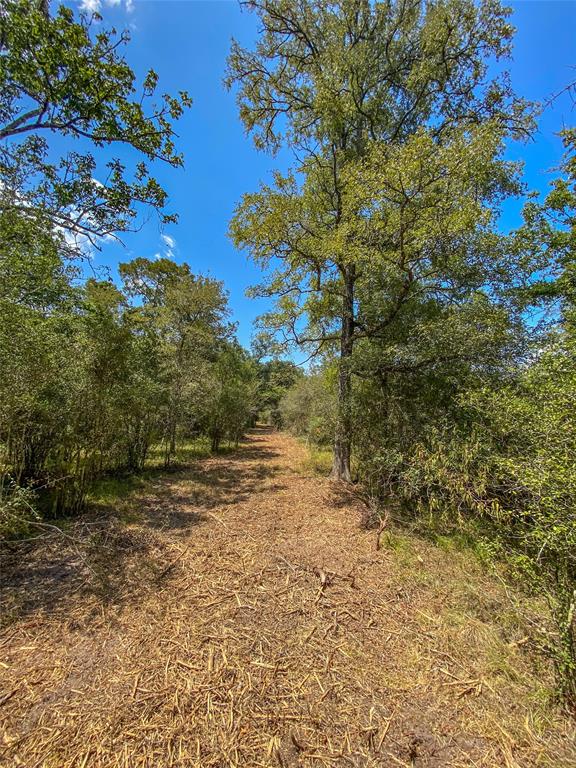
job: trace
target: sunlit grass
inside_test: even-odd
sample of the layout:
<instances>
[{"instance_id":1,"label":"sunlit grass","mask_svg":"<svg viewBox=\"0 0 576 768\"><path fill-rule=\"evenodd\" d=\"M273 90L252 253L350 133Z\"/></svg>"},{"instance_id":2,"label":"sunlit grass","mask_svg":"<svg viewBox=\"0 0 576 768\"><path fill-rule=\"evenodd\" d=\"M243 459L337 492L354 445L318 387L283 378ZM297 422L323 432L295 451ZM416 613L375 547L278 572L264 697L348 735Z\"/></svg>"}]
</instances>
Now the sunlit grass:
<instances>
[{"instance_id":1,"label":"sunlit grass","mask_svg":"<svg viewBox=\"0 0 576 768\"><path fill-rule=\"evenodd\" d=\"M166 470L164 445L159 444L150 448L147 458L144 471L137 474L120 473L104 475L93 482L87 495L87 505L116 506L130 516L130 508L129 501L139 494L144 493L149 489L154 480L162 475ZM169 468L177 470L184 468L194 462L207 457L211 455L209 438L202 436L197 438L179 443L174 454L170 458ZM220 453L226 453L234 449L226 444L221 448Z\"/></svg>"},{"instance_id":2,"label":"sunlit grass","mask_svg":"<svg viewBox=\"0 0 576 768\"><path fill-rule=\"evenodd\" d=\"M326 447L315 446L311 444L307 444L307 454L305 458L302 462L302 472L305 474L315 474L325 476L329 474L332 468L333 455L332 450Z\"/></svg>"},{"instance_id":3,"label":"sunlit grass","mask_svg":"<svg viewBox=\"0 0 576 768\"><path fill-rule=\"evenodd\" d=\"M199 436L196 438L177 443L176 452L170 458L171 465L185 465L192 461L207 457L211 454L210 447L210 439L206 436ZM164 468L166 452L164 446L159 444L150 448L146 463L146 468Z\"/></svg>"},{"instance_id":4,"label":"sunlit grass","mask_svg":"<svg viewBox=\"0 0 576 768\"><path fill-rule=\"evenodd\" d=\"M100 478L94 481L87 496L88 503L107 505L119 500L127 499L136 493L145 489L150 480L150 473L146 472L139 475L111 475Z\"/></svg>"}]
</instances>

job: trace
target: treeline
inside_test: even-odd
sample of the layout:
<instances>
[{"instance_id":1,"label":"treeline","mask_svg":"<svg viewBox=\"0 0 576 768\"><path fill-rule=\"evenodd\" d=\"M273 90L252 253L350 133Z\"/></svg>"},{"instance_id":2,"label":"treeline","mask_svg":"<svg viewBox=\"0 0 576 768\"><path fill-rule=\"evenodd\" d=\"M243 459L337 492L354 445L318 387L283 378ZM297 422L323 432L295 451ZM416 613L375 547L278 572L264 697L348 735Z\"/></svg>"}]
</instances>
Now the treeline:
<instances>
[{"instance_id":1,"label":"treeline","mask_svg":"<svg viewBox=\"0 0 576 768\"><path fill-rule=\"evenodd\" d=\"M223 284L213 279L192 274L188 266L166 258L137 258L119 265L116 281L91 265L94 254L105 243L137 228L142 211L156 213L160 226L176 222L176 215L166 210L167 194L152 175L153 164L162 162L179 169L184 159L176 151L173 125L192 103L186 92L158 97L158 75L151 69L140 85L122 54L130 35L103 28L98 13L75 15L71 8L38 0L5 0L0 11L0 424L0 536L25 532L39 515L52 516L79 512L95 479L107 473L138 473L153 461L170 467L180 444L203 436L215 453L225 440L235 444L259 416L278 424L278 401L300 374L295 364L274 359L263 362L264 348L251 355L236 342ZM47 137L65 137L67 151L60 156ZM116 146L124 148L122 161L112 153Z\"/></svg>"},{"instance_id":2,"label":"treeline","mask_svg":"<svg viewBox=\"0 0 576 768\"><path fill-rule=\"evenodd\" d=\"M147 464L153 447L155 463L172 464L179 442L204 435L215 452L224 440L236 442L253 419L258 387L256 362L235 341L224 288L217 280L191 274L189 267L166 258L138 258L120 265L116 283L92 266L92 258L102 244L136 228L143 210L157 214L160 226L175 222L175 213L166 211L167 195L151 174L154 162L180 167L183 159L175 149L173 124L192 103L184 90L176 97L157 94L157 74L151 70L140 85L122 54L129 35L102 28L98 14L79 16L63 5L25 0L4 0L0 16L0 536L24 531L41 515L71 514L81 509L94 479L106 473L140 472ZM122 161L113 154L117 146L124 148ZM66 140L52 145L55 134Z\"/></svg>"},{"instance_id":3,"label":"treeline","mask_svg":"<svg viewBox=\"0 0 576 768\"><path fill-rule=\"evenodd\" d=\"M0 444L2 448L4 494L11 483L34 491L45 512L55 515L80 510L93 479L105 472L136 472L144 470L151 446L161 450L164 467L173 461L178 441L207 434L215 451L224 439L237 441L250 421L255 389L255 363L234 340L222 285L215 280L192 275L188 267L166 259L152 261L142 258L120 265L122 288L107 280L88 279L76 287L71 280L73 270L64 263L49 238L44 253L25 254L19 240L8 270L4 258L0 272ZM2 525L7 530L19 524L6 513ZM29 517L24 509L20 509L24 521Z\"/></svg>"},{"instance_id":4,"label":"treeline","mask_svg":"<svg viewBox=\"0 0 576 768\"><path fill-rule=\"evenodd\" d=\"M402 371L388 372L386 386L354 376L351 408L353 429L352 476L372 511L368 521L416 525L426 535L459 534L484 562L504 564L511 580L529 594L544 597L551 612L539 625L531 626L530 640L555 663L559 692L573 704L576 692L576 461L576 345L573 333L565 327L554 331L534 349L534 361L492 369L437 363L424 373ZM337 361L327 360L318 371L305 377L279 402L283 426L322 450L332 448L337 415ZM513 609L523 611L520 602Z\"/></svg>"},{"instance_id":5,"label":"treeline","mask_svg":"<svg viewBox=\"0 0 576 768\"><path fill-rule=\"evenodd\" d=\"M229 61L228 83L236 88L241 117L259 148L274 151L282 145L294 151L294 169L242 198L230 227L233 238L267 273L254 293L275 299L275 306L261 321L278 343L298 344L314 361L314 373L299 381L279 405L285 424L319 444L333 447L333 478L359 482L376 515L418 518L426 530L449 529L463 532L486 554L504 558L524 587L548 598L552 620L534 628L534 636L555 662L560 692L576 702L576 462L574 301L576 258L576 187L575 132L562 133L567 155L562 173L545 202L533 194L525 204L523 226L505 233L499 224L503 201L522 195L521 166L505 159L506 143L531 136L540 108L519 98L492 64L510 55L513 36L509 10L492 0L319 3L258 0L249 4L258 15L261 34L253 50L234 45Z\"/></svg>"}]
</instances>

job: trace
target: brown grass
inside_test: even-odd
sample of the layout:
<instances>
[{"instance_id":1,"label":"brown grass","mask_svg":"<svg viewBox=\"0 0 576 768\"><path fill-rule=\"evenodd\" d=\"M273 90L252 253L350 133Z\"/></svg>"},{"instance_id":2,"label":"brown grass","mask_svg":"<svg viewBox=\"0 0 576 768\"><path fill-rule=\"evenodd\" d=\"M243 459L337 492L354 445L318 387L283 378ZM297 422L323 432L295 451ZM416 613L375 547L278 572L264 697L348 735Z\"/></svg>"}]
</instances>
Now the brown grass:
<instances>
[{"instance_id":1,"label":"brown grass","mask_svg":"<svg viewBox=\"0 0 576 768\"><path fill-rule=\"evenodd\" d=\"M0 634L0 723L3 729L0 764L30 768L133 768L255 766L339 766L566 767L576 765L576 744L571 722L548 704L549 669L537 668L503 587L466 553L447 552L401 532L385 532L376 550L376 532L360 528L361 505L349 492L312 473L303 472L305 449L287 436L263 429L255 430L236 454L204 460L186 471L155 480L155 485L132 499L128 522L113 521L100 510L78 522L67 539L57 538L15 546L5 564L4 586L12 619Z\"/></svg>"}]
</instances>

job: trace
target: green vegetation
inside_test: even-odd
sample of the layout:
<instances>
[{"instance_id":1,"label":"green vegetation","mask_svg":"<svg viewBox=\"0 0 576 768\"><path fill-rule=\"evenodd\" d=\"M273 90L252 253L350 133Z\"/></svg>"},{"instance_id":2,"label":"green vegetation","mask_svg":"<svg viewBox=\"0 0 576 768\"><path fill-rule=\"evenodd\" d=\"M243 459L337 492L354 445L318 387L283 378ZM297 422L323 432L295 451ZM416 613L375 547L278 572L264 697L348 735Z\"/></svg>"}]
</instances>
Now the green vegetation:
<instances>
[{"instance_id":1,"label":"green vegetation","mask_svg":"<svg viewBox=\"0 0 576 768\"><path fill-rule=\"evenodd\" d=\"M279 408L281 400L286 392L299 381L303 380L304 374L294 363L276 358L265 360L257 357L258 362L257 375L257 394L258 411L255 416L277 427L282 426L282 415ZM257 356L260 354L266 355L270 346L265 343L261 344L262 340L257 340L254 351Z\"/></svg>"},{"instance_id":2,"label":"green vegetation","mask_svg":"<svg viewBox=\"0 0 576 768\"><path fill-rule=\"evenodd\" d=\"M504 559L527 591L546 595L552 619L532 628L556 667L559 691L573 704L576 700L576 542L574 269L576 247L576 141L574 131L565 131L566 162L546 201L532 195L525 206L523 227L505 235L498 224L502 202L520 193L519 168L503 157L508 138L530 135L536 110L515 97L504 79L489 79L489 63L509 55L513 33L506 9L494 1L360 3L346 0L332 5L265 0L249 4L258 15L262 32L254 51L234 46L229 62L229 84L237 84L240 115L259 148L275 151L281 144L294 150L294 170L242 198L231 225L232 238L267 272L257 294L275 299L274 309L261 319L264 327L281 342L289 339L315 358L315 371L296 384L279 405L285 425L320 448L333 444L333 478L358 481L374 509L387 516L415 519L424 531L461 534L475 540L485 556Z\"/></svg>"},{"instance_id":3,"label":"green vegetation","mask_svg":"<svg viewBox=\"0 0 576 768\"><path fill-rule=\"evenodd\" d=\"M89 243L96 245L102 237L116 237L134 224L138 205L147 205L158 211L162 222L174 221L175 216L164 211L167 195L149 171L149 161L158 160L179 168L183 158L175 151L173 123L192 102L184 90L177 97L157 95L158 76L150 69L140 86L121 52L130 36L100 29L99 16L75 18L72 9L59 5L54 16L49 14L49 4L43 0L3 0L0 18L0 140L1 203L3 244L16 229L30 243L44 232L44 245L57 234L58 251L74 255ZM100 180L93 177L98 166L94 151L119 145L135 148L141 159L130 172L119 159L110 159ZM54 161L48 137L54 133L66 138L73 149Z\"/></svg>"},{"instance_id":4,"label":"green vegetation","mask_svg":"<svg viewBox=\"0 0 576 768\"><path fill-rule=\"evenodd\" d=\"M234 340L224 288L217 280L193 275L186 264L139 258L120 266L121 286L107 279L85 278L82 260L88 249L131 228L142 205L157 211L163 223L176 218L163 210L167 195L148 173L147 161L160 160L177 167L183 163L173 144L173 124L191 102L186 94L162 97L161 106L145 110L155 94L157 77L150 71L137 94L134 74L119 53L128 36L113 33L61 6L52 17L45 4L6 0L0 16L0 254L0 534L20 534L37 521L38 510L47 517L78 512L96 479L141 471L149 465L151 456L166 467L186 455L182 446L204 435L216 451L223 439L236 442L251 418L256 365ZM97 164L93 150L119 144L131 146L142 157L130 173L118 160L108 161L103 181L96 180ZM46 137L55 133L68 137L81 151L70 151L55 162Z\"/></svg>"},{"instance_id":5,"label":"green vegetation","mask_svg":"<svg viewBox=\"0 0 576 768\"><path fill-rule=\"evenodd\" d=\"M147 481L146 472L168 469L237 443L258 420L290 429L312 447L308 472L327 472L330 448L332 478L358 484L382 529L389 518L410 523L451 553L463 541L483 560L504 562L506 575L546 602L550 613L531 625L534 639L552 660L563 700L576 702L576 130L563 131L566 159L547 197L529 194L518 231L502 233L499 219L504 201L522 195L521 166L506 159L507 141L530 136L538 110L515 96L504 76L491 77L491 65L510 55L513 34L508 11L496 0L383 1L255 0L247 4L259 17L261 33L253 51L234 43L228 64L227 85L236 88L241 120L260 150L293 149L295 167L242 198L230 224L230 236L265 272L253 293L271 302L251 354L237 343L224 285L168 258L136 258L119 265L119 280L87 273L89 252L135 228L141 211L155 212L160 225L177 220L166 208L167 194L150 173L154 160L178 169L184 161L176 148L174 125L192 103L186 92L158 97L156 73L151 69L140 84L120 52L129 39L61 5L52 14L46 1L3 0L0 14L0 536L23 536L47 519L78 513L85 505L129 495ZM415 564L401 533L386 529L382 544L401 553L406 569ZM296 343L314 362L307 373L279 355ZM120 144L136 158L131 168L110 153Z\"/></svg>"},{"instance_id":6,"label":"green vegetation","mask_svg":"<svg viewBox=\"0 0 576 768\"><path fill-rule=\"evenodd\" d=\"M500 337L499 317L485 311L478 326L467 325L465 344L450 324L454 312L428 302L427 312L445 317L445 327L436 333L432 322L419 326L419 308L413 316L406 307L399 322L416 325L421 333L411 338L408 350L399 348L398 337L363 345L356 350L351 409L354 431L353 470L372 506L403 521L411 520L442 544L461 535L483 560L504 561L511 579L518 582L528 594L541 595L547 599L551 619L532 626L534 638L555 664L560 692L573 702L576 695L576 482L575 465L576 437L574 417L576 385L573 282L576 197L573 133L566 133L565 173L543 203L527 203L524 227L510 236L509 247L519 260L533 261L537 253L549 276L544 281L539 274L522 286L510 286L502 300L501 311L521 312ZM327 355L322 369L300 382L280 403L288 427L320 446L329 445L333 432L335 359ZM439 353L454 342L467 353L460 359ZM428 356L433 342L440 350L435 360L423 363L418 356ZM536 327L529 310L537 311L542 319Z\"/></svg>"},{"instance_id":7,"label":"green vegetation","mask_svg":"<svg viewBox=\"0 0 576 768\"><path fill-rule=\"evenodd\" d=\"M239 114L258 147L274 150L283 142L294 151L299 164L287 175L276 174L275 183L243 197L231 225L231 236L264 268L270 268L266 282L254 290L258 295L277 298L275 308L265 319L268 326L316 354L338 354L338 404L334 444L334 477L349 481L352 431L352 375L358 369L354 356L395 339L395 365L429 365L441 358L469 355L458 343L485 313L496 316L484 344L495 343L506 331L508 320L488 291L473 301L483 286L498 287L511 268L493 227L497 202L518 187L513 165L502 160L504 138L529 129L524 107L502 79L487 79L487 60L508 55L512 33L507 12L496 2L368 3L347 0L334 6L311 2L292 4L278 0L250 3L259 15L262 34L253 52L234 45L229 61L229 84L238 84ZM413 359L408 343L414 337L422 334L453 339L455 349L442 349L433 337L426 355ZM407 313L416 318L419 326L404 321Z\"/></svg>"},{"instance_id":8,"label":"green vegetation","mask_svg":"<svg viewBox=\"0 0 576 768\"><path fill-rule=\"evenodd\" d=\"M36 300L3 303L1 307L3 336L0 346L2 368L0 426L5 474L19 486L36 490L39 504L46 514L58 515L79 510L94 479L107 473L140 472L148 466L152 451L166 468L186 454L180 444L202 434L210 438L212 450L218 450L222 439L237 441L249 421L255 377L253 362L234 340L227 317L226 298L220 282L192 275L187 267L165 259L151 261L141 258L120 266L124 291L108 281L87 280L80 288L64 281L60 296L41 307ZM16 530L13 514L2 521L8 533ZM55 296L57 287L46 283Z\"/></svg>"}]
</instances>

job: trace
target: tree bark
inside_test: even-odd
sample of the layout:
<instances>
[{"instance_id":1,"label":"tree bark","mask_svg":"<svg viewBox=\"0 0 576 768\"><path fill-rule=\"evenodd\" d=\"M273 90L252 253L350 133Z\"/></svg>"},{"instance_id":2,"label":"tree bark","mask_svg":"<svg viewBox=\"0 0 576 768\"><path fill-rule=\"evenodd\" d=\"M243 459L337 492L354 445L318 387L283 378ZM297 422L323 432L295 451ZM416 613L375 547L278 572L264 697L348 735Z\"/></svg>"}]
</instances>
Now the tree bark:
<instances>
[{"instance_id":1,"label":"tree bark","mask_svg":"<svg viewBox=\"0 0 576 768\"><path fill-rule=\"evenodd\" d=\"M350 364L354 340L354 306L355 266L351 264L343 268L344 288L343 308L341 324L340 353L338 385L338 408L333 455L332 478L344 482L351 482L350 462L351 456L352 429L351 408L352 377Z\"/></svg>"}]
</instances>

